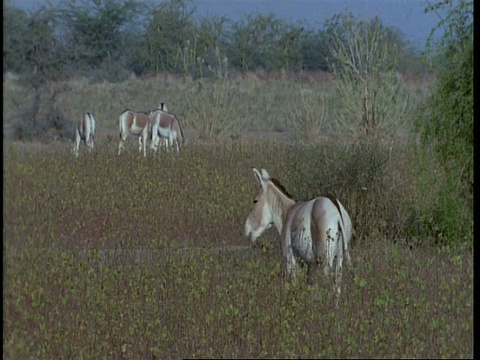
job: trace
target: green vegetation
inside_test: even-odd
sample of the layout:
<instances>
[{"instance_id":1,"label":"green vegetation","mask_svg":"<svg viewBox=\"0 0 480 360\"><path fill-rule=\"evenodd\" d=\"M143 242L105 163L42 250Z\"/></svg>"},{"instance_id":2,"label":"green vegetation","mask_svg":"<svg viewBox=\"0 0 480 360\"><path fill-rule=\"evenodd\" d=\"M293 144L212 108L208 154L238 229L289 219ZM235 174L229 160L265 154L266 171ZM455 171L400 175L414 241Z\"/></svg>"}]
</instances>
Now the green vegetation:
<instances>
[{"instance_id":1,"label":"green vegetation","mask_svg":"<svg viewBox=\"0 0 480 360\"><path fill-rule=\"evenodd\" d=\"M454 4L450 2L440 3L430 7L430 12L449 5L449 13L438 26L448 26L448 30L439 43L432 47L436 51L433 64L437 74L437 80L431 94L424 102L417 119L417 125L422 137L423 149L430 149L445 170L445 179L441 184L438 197L433 202L427 202L423 215L427 228L435 228L436 236L448 239L460 239L470 238L473 233L473 131L474 122L473 105L473 1L463 1ZM451 240L452 246L459 240Z\"/></svg>"},{"instance_id":2,"label":"green vegetation","mask_svg":"<svg viewBox=\"0 0 480 360\"><path fill-rule=\"evenodd\" d=\"M116 144L101 143L91 155L85 151L75 160L66 144L26 145L7 142L4 146L4 256L6 276L4 291L4 358L93 358L116 357L138 358L249 357L473 357L473 258L469 251L458 249L445 250L427 245L408 247L420 202L409 167L411 151L408 146L397 144L386 163L381 143L370 149L369 144L345 146L333 141L299 147L276 142L258 142L211 145L189 144L179 156L162 154L161 158L141 157L133 140L122 157L116 156ZM251 249L243 234L243 225L256 189L250 166L264 167L282 182L297 200L328 192L338 196L352 215L355 231L352 252L355 270L344 273L344 290L340 309L335 310L330 280L323 278L318 288L310 288L304 281L294 286L283 278L283 263L278 236L273 229L263 238L263 248Z\"/></svg>"},{"instance_id":3,"label":"green vegetation","mask_svg":"<svg viewBox=\"0 0 480 360\"><path fill-rule=\"evenodd\" d=\"M195 0L169 0L156 3L140 0L126 2L115 0L100 1L90 0L80 0L73 4L69 1L60 1L46 6L32 13L27 13L10 4L4 5L5 33L14 35L5 38L4 57L4 70L26 73L36 68L38 78L65 77L94 73L94 80L124 81L130 72L137 74L181 72L185 70L182 55L185 49L194 50L194 56L191 60L191 66L199 59L207 66L215 66L213 55L217 47L226 55L236 71L284 71L298 72L304 69L311 71L327 69L326 58L332 57L327 44L329 32L304 22L291 23L272 14L247 13L236 21L225 17L200 18L196 13ZM389 34L389 42L403 54L403 70L415 72L418 66L412 65L419 56L393 28L386 28ZM196 69L191 67L191 75L195 77Z\"/></svg>"}]
</instances>

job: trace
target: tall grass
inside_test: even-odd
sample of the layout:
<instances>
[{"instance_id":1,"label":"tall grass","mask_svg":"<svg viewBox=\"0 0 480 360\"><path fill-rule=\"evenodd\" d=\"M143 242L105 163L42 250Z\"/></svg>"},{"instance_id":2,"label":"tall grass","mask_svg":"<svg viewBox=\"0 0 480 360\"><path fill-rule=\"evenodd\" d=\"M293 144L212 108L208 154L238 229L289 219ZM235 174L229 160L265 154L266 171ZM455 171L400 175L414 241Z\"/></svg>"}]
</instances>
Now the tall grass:
<instances>
[{"instance_id":1,"label":"tall grass","mask_svg":"<svg viewBox=\"0 0 480 360\"><path fill-rule=\"evenodd\" d=\"M392 150L381 143L342 144L338 141L326 141L319 144L299 145L270 142L197 145L185 146L180 156L143 157L132 144L121 157L116 155L116 144L100 143L91 155L84 150L76 160L62 143L39 147L4 143L4 358L169 358L220 357L239 358L286 357L473 357L473 259L469 250L405 246L415 227L416 217L409 215L421 208L420 190L415 184L414 172L407 171L412 155L410 146L394 144ZM282 277L283 265L278 234L272 230L265 236L263 249L252 249L243 235L243 225L257 187L250 166L264 167L298 200L330 192L338 196L352 216L355 230L352 253L355 268L345 274L340 310L335 310L329 279L322 278L318 288L300 282L296 287Z\"/></svg>"},{"instance_id":2,"label":"tall grass","mask_svg":"<svg viewBox=\"0 0 480 360\"><path fill-rule=\"evenodd\" d=\"M54 89L61 87L62 91L56 93L54 101L45 93L39 100L46 110L45 117L47 125L52 123L48 117L60 115L73 124L73 120L77 119L86 111L93 113L98 123L98 128L101 138L106 134L116 134L119 114L126 108L142 111L147 111L157 107L162 101L167 104L170 111L178 115L187 131L194 130L195 137L201 134L239 135L241 137L244 131L256 131L295 132L295 122L306 122L301 128L312 133L319 132L318 127L322 129L320 134L338 132L339 128L333 116L333 110L340 111L338 100L334 95L334 84L329 80L317 80L307 74L301 83L282 79L270 79L253 82L235 76L191 79L189 76L182 80L180 75L161 75L136 79L130 79L120 83L91 83L88 78L73 79L61 85L53 83L46 87ZM4 128L8 128L15 124L27 124L32 121L24 112L33 102L33 92L7 77L4 80ZM425 88L425 84L417 84L408 89L413 110L416 103L424 94L417 89Z\"/></svg>"}]
</instances>

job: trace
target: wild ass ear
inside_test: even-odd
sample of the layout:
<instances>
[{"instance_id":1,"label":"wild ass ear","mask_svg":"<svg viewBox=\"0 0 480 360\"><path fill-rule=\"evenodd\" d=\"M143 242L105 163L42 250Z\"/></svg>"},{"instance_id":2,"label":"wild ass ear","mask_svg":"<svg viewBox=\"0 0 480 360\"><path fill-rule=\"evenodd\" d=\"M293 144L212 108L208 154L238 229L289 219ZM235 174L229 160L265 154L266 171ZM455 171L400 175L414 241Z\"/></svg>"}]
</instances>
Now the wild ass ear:
<instances>
[{"instance_id":1,"label":"wild ass ear","mask_svg":"<svg viewBox=\"0 0 480 360\"><path fill-rule=\"evenodd\" d=\"M260 186L261 187L263 187L264 183L264 179L263 179L262 175L259 170L253 167L252 168L252 169L255 175Z\"/></svg>"},{"instance_id":2,"label":"wild ass ear","mask_svg":"<svg viewBox=\"0 0 480 360\"><path fill-rule=\"evenodd\" d=\"M269 180L270 178L269 174L268 173L265 169L264 170L263 168L261 173L264 180Z\"/></svg>"}]
</instances>

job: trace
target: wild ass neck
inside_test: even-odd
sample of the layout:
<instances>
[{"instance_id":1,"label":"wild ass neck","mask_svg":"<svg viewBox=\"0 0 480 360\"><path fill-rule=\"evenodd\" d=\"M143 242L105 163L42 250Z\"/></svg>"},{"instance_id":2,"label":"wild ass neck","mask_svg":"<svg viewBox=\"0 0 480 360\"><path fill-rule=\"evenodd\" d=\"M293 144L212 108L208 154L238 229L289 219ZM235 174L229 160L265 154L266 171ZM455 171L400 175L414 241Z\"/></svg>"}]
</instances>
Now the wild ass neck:
<instances>
[{"instance_id":1,"label":"wild ass neck","mask_svg":"<svg viewBox=\"0 0 480 360\"><path fill-rule=\"evenodd\" d=\"M287 216L290 209L296 202L285 194L272 183L267 192L268 201L273 217L273 222L279 234L281 235L283 227L286 221Z\"/></svg>"}]
</instances>

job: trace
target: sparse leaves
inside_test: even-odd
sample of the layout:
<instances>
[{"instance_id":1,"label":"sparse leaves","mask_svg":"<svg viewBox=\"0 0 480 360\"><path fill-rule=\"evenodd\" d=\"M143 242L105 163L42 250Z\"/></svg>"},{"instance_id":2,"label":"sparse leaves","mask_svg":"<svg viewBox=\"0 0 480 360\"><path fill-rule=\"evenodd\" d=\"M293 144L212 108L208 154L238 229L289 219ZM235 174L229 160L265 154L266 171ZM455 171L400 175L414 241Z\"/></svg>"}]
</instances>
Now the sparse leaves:
<instances>
[{"instance_id":1,"label":"sparse leaves","mask_svg":"<svg viewBox=\"0 0 480 360\"><path fill-rule=\"evenodd\" d=\"M197 80L195 86L185 89L185 96L189 110L189 125L199 132L200 137L206 139L211 139L220 137L227 134L236 133L242 130L247 121L247 118L238 117L237 112L238 102L236 86L224 75L224 71L220 68L218 73L211 79L201 78Z\"/></svg>"},{"instance_id":2,"label":"sparse leaves","mask_svg":"<svg viewBox=\"0 0 480 360\"><path fill-rule=\"evenodd\" d=\"M329 38L330 50L333 57L330 64L330 70L334 73L335 95L339 105L333 107L333 114L341 128L346 128L354 134L362 133L373 134L380 132L390 132L395 133L401 130L407 122L411 106L403 81L397 72L398 52L394 44L389 41L388 33L378 17L371 21L362 21L355 19L351 13L337 15L326 21Z\"/></svg>"}]
</instances>

